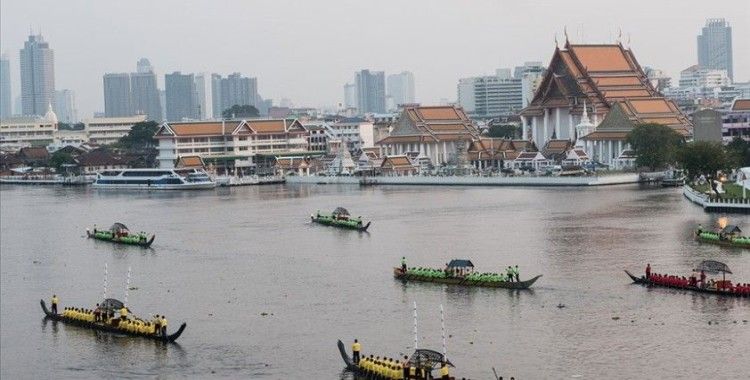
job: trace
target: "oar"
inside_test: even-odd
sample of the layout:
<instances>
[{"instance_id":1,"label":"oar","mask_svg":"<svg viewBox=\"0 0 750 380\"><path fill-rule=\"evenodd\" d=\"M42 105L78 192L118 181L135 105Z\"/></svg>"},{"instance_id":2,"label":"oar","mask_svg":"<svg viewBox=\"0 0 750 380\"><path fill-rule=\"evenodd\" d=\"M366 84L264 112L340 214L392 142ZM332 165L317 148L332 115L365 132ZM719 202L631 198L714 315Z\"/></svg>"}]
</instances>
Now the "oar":
<instances>
[{"instance_id":1,"label":"oar","mask_svg":"<svg viewBox=\"0 0 750 380\"><path fill-rule=\"evenodd\" d=\"M492 369L494 376L495 380L499 380L499 376L498 376L494 367L492 367Z\"/></svg>"}]
</instances>

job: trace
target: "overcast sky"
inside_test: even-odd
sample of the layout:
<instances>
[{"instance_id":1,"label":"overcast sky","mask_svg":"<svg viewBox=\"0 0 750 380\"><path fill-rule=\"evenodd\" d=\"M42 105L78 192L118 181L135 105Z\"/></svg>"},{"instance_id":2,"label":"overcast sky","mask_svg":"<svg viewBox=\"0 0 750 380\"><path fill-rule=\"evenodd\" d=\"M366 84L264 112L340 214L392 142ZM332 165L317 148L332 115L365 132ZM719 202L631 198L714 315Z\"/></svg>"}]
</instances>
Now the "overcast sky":
<instances>
[{"instance_id":1,"label":"overcast sky","mask_svg":"<svg viewBox=\"0 0 750 380\"><path fill-rule=\"evenodd\" d=\"M707 18L726 17L733 29L735 80L750 81L750 0L679 1L651 0L485 1L391 0L359 1L334 0L210 1L160 0L98 1L64 0L0 0L0 50L10 57L14 99L19 93L18 53L31 29L41 32L55 52L56 88L75 90L80 118L103 109L102 75L106 72L133 72L140 56L150 58L163 88L163 74L173 71L235 73L258 77L259 91L265 98L289 98L298 106L332 105L343 100L343 84L352 81L355 70L366 68L394 73L407 70L415 74L417 101L433 104L443 98L455 100L457 79L463 77L493 73L497 67L511 67L530 61L549 62L553 51L555 32L562 43L565 25L572 42L600 43L613 41L621 27L625 41L630 34L632 48L641 64L663 69L676 80L680 70L696 63L696 37Z\"/></svg>"}]
</instances>

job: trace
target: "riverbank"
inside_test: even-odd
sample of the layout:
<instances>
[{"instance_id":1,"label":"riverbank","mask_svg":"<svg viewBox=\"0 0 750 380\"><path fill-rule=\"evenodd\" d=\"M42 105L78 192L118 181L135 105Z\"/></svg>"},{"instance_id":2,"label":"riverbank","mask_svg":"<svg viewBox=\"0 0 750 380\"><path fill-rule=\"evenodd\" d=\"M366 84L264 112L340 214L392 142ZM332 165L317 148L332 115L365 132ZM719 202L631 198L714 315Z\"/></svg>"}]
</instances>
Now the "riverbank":
<instances>
[{"instance_id":1,"label":"riverbank","mask_svg":"<svg viewBox=\"0 0 750 380\"><path fill-rule=\"evenodd\" d=\"M542 176L490 177L468 176L387 176L369 177L325 176L287 176L285 182L295 184L325 184L348 185L415 185L438 186L522 186L543 187L598 186L640 183L640 176L636 173L621 173L616 174L597 176L565 177Z\"/></svg>"},{"instance_id":2,"label":"riverbank","mask_svg":"<svg viewBox=\"0 0 750 380\"><path fill-rule=\"evenodd\" d=\"M683 186L683 194L687 199L696 204L701 206L705 211L710 212L750 213L750 199L736 198L713 198L706 194L698 191L687 185Z\"/></svg>"}]
</instances>

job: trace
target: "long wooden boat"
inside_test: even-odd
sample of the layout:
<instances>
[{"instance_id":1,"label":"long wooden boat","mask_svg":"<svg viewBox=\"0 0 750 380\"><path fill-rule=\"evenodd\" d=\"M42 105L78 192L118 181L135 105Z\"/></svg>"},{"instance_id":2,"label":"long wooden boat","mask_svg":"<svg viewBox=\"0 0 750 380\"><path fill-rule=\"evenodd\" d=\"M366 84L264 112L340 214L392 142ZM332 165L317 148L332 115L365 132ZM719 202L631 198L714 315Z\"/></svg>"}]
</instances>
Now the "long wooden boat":
<instances>
[{"instance_id":1,"label":"long wooden boat","mask_svg":"<svg viewBox=\"0 0 750 380\"><path fill-rule=\"evenodd\" d=\"M516 289L527 289L533 285L542 275L538 275L528 280L519 282L501 281L479 281L466 279L465 277L450 277L442 278L422 276L403 272L401 268L395 267L393 269L394 278L403 281L408 281L427 282L452 285L495 288Z\"/></svg>"},{"instance_id":2,"label":"long wooden boat","mask_svg":"<svg viewBox=\"0 0 750 380\"><path fill-rule=\"evenodd\" d=\"M438 368L444 360L450 367L454 367L441 353L433 350L425 349L417 349L411 356L408 363L417 368L423 368L427 371L432 371ZM347 370L357 375L371 379L387 379L376 374L369 373L354 363L353 359L348 353L343 342L339 339L337 343L338 348Z\"/></svg>"},{"instance_id":3,"label":"long wooden boat","mask_svg":"<svg viewBox=\"0 0 750 380\"><path fill-rule=\"evenodd\" d=\"M711 232L707 231L703 231L699 234L697 230L694 233L695 239L700 242L712 244L729 247L734 247L741 248L750 249L750 237L724 238L718 233Z\"/></svg>"},{"instance_id":4,"label":"long wooden boat","mask_svg":"<svg viewBox=\"0 0 750 380\"><path fill-rule=\"evenodd\" d=\"M92 233L88 228L86 231L88 238L119 244L134 245L144 247L149 247L153 242L155 238L155 235L151 235L150 239L145 233L132 234L124 224L117 222L112 225L109 230L97 230L95 226Z\"/></svg>"},{"instance_id":5,"label":"long wooden boat","mask_svg":"<svg viewBox=\"0 0 750 380\"><path fill-rule=\"evenodd\" d=\"M311 215L311 222L319 224L346 229L356 230L362 232L367 231L371 223L370 221L364 224L361 218L340 218L333 214L316 213Z\"/></svg>"},{"instance_id":6,"label":"long wooden boat","mask_svg":"<svg viewBox=\"0 0 750 380\"><path fill-rule=\"evenodd\" d=\"M627 270L624 271L631 279L634 283L646 286L663 287L695 292L702 293L714 294L723 296L744 297L750 297L750 295L737 293L729 291L715 289L713 288L705 288L693 286L671 286L662 284L658 284L651 281L644 276L640 277L635 276Z\"/></svg>"},{"instance_id":7,"label":"long wooden boat","mask_svg":"<svg viewBox=\"0 0 750 380\"><path fill-rule=\"evenodd\" d=\"M63 317L62 315L53 313L48 309L43 299L40 302L42 310L45 314L46 318L53 320L80 327L121 335L125 335L153 340L168 343L174 342L184 331L186 327L186 323L182 323L178 330L174 333L166 336L156 335L149 335L126 331L103 323L89 322Z\"/></svg>"}]
</instances>

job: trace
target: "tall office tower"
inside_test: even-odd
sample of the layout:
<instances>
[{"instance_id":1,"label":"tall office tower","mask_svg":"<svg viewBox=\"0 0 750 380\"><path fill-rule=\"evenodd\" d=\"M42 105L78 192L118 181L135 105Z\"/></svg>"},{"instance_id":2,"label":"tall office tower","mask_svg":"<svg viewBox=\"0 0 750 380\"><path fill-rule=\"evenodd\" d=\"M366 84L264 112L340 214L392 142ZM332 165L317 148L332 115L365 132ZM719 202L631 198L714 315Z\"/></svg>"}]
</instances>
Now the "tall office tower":
<instances>
[{"instance_id":1,"label":"tall office tower","mask_svg":"<svg viewBox=\"0 0 750 380\"><path fill-rule=\"evenodd\" d=\"M385 76L383 71L371 72L365 69L357 72L355 81L357 89L358 110L359 114L372 113L385 113Z\"/></svg>"},{"instance_id":2,"label":"tall office tower","mask_svg":"<svg viewBox=\"0 0 750 380\"><path fill-rule=\"evenodd\" d=\"M195 74L195 90L196 104L198 108L198 113L197 118L200 120L205 120L213 118L212 77L206 73Z\"/></svg>"},{"instance_id":3,"label":"tall office tower","mask_svg":"<svg viewBox=\"0 0 750 380\"><path fill-rule=\"evenodd\" d=\"M165 75L166 107L166 117L167 121L180 121L184 119L196 119L198 114L195 102L195 79L193 74L183 74L180 72L173 72L175 73Z\"/></svg>"},{"instance_id":4,"label":"tall office tower","mask_svg":"<svg viewBox=\"0 0 750 380\"><path fill-rule=\"evenodd\" d=\"M103 78L105 113L105 117L118 117L131 116L135 114L132 106L130 74L126 73L106 73Z\"/></svg>"},{"instance_id":5,"label":"tall office tower","mask_svg":"<svg viewBox=\"0 0 750 380\"><path fill-rule=\"evenodd\" d=\"M56 107L55 112L60 122L71 124L75 123L79 121L75 102L75 93L71 90L67 89L64 89L56 91Z\"/></svg>"},{"instance_id":6,"label":"tall office tower","mask_svg":"<svg viewBox=\"0 0 750 380\"><path fill-rule=\"evenodd\" d=\"M159 91L157 85L157 78L153 68L148 59L142 57L137 63L137 73L130 73L130 83L132 107L133 113L137 115L147 115L147 120L162 121L162 108L159 99Z\"/></svg>"},{"instance_id":7,"label":"tall office tower","mask_svg":"<svg viewBox=\"0 0 750 380\"><path fill-rule=\"evenodd\" d=\"M222 79L221 92L221 102L224 109L230 108L234 105L251 105L257 108L258 107L257 96L257 78L252 78L242 77L240 73L233 73Z\"/></svg>"},{"instance_id":8,"label":"tall office tower","mask_svg":"<svg viewBox=\"0 0 750 380\"><path fill-rule=\"evenodd\" d=\"M11 92L10 69L10 63L6 56L0 56L0 119L4 119L10 117L12 114L12 96Z\"/></svg>"},{"instance_id":9,"label":"tall office tower","mask_svg":"<svg viewBox=\"0 0 750 380\"><path fill-rule=\"evenodd\" d=\"M702 33L697 36L698 56L698 64L701 68L710 69L726 70L730 79L733 80L732 34L732 30L727 21L723 19L708 19L705 26L702 29Z\"/></svg>"},{"instance_id":10,"label":"tall office tower","mask_svg":"<svg viewBox=\"0 0 750 380\"><path fill-rule=\"evenodd\" d=\"M211 76L211 85L212 103L213 119L220 119L223 117L222 114L224 110L221 99L221 89L222 79L221 75L213 73Z\"/></svg>"},{"instance_id":11,"label":"tall office tower","mask_svg":"<svg viewBox=\"0 0 750 380\"><path fill-rule=\"evenodd\" d=\"M387 75L387 96L392 98L395 107L401 104L415 103L415 97L414 74L408 71L405 71L398 74Z\"/></svg>"},{"instance_id":12,"label":"tall office tower","mask_svg":"<svg viewBox=\"0 0 750 380\"><path fill-rule=\"evenodd\" d=\"M30 35L24 44L24 48L20 50L21 89L22 101L22 111L24 115L45 115L51 103L54 107L55 99L54 52L44 40L41 35Z\"/></svg>"},{"instance_id":13,"label":"tall office tower","mask_svg":"<svg viewBox=\"0 0 750 380\"><path fill-rule=\"evenodd\" d=\"M357 98L357 86L354 84L348 83L344 85L344 107L348 109L352 108L356 109L358 105Z\"/></svg>"},{"instance_id":14,"label":"tall office tower","mask_svg":"<svg viewBox=\"0 0 750 380\"><path fill-rule=\"evenodd\" d=\"M514 79L521 79L522 89L522 107L526 107L533 99L535 93L543 78L547 68L540 62L533 62L525 62L523 66L519 66L514 69Z\"/></svg>"}]
</instances>

